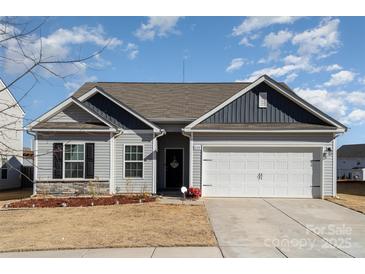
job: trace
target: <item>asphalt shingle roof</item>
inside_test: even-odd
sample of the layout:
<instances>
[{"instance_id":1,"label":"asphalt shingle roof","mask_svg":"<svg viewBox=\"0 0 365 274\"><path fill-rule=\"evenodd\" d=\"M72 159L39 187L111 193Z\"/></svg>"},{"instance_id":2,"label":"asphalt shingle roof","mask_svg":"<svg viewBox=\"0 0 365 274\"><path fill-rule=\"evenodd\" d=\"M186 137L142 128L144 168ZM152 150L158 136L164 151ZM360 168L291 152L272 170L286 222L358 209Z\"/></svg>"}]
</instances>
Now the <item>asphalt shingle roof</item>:
<instances>
[{"instance_id":1,"label":"asphalt shingle roof","mask_svg":"<svg viewBox=\"0 0 365 274\"><path fill-rule=\"evenodd\" d=\"M144 117L150 120L165 119L196 119L226 100L249 85L251 83L134 83L102 82L87 82L72 95L77 98L81 96L93 88L97 87L129 107Z\"/></svg>"},{"instance_id":2,"label":"asphalt shingle roof","mask_svg":"<svg viewBox=\"0 0 365 274\"><path fill-rule=\"evenodd\" d=\"M344 145L340 147L337 151L337 157L346 157L350 158L357 157L365 157L365 144L353 144L349 145Z\"/></svg>"}]
</instances>

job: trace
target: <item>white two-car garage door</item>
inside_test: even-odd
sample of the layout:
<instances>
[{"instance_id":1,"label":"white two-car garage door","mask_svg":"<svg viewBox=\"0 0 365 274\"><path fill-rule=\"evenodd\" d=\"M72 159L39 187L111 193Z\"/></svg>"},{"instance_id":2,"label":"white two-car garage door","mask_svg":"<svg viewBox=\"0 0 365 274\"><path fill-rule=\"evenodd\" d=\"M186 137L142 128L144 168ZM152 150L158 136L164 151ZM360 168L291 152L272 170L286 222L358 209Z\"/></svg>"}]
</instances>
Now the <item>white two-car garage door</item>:
<instances>
[{"instance_id":1,"label":"white two-car garage door","mask_svg":"<svg viewBox=\"0 0 365 274\"><path fill-rule=\"evenodd\" d=\"M320 184L321 168L319 148L296 148L282 147L278 148L236 147L204 147L203 153L202 178L202 191L204 196L209 197L300 197L304 198L320 197L321 193Z\"/></svg>"}]
</instances>

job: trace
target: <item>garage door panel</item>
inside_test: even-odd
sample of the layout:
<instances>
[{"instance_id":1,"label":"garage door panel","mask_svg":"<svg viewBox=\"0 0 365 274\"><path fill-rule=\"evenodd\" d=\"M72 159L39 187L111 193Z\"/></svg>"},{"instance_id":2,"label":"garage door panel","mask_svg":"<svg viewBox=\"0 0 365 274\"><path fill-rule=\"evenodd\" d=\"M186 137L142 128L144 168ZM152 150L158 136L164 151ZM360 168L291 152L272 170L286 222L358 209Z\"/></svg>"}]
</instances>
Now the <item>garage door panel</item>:
<instances>
[{"instance_id":1,"label":"garage door panel","mask_svg":"<svg viewBox=\"0 0 365 274\"><path fill-rule=\"evenodd\" d=\"M250 169L253 170L251 169L257 170L259 167L259 159L247 159L246 162L246 169Z\"/></svg>"},{"instance_id":2,"label":"garage door panel","mask_svg":"<svg viewBox=\"0 0 365 274\"><path fill-rule=\"evenodd\" d=\"M273 159L265 159L265 158L260 161L260 169L262 170L271 169L275 169L275 160Z\"/></svg>"},{"instance_id":3,"label":"garage door panel","mask_svg":"<svg viewBox=\"0 0 365 274\"><path fill-rule=\"evenodd\" d=\"M316 197L320 196L320 187L313 188L320 185L320 169L321 165L319 161L312 161L320 158L320 149L308 148L245 148L241 147L237 148L226 148L220 147L215 149L210 147L208 151L204 151L204 156L210 161L203 161L203 185L208 184L209 186L203 186L203 195L207 196L248 197Z\"/></svg>"}]
</instances>

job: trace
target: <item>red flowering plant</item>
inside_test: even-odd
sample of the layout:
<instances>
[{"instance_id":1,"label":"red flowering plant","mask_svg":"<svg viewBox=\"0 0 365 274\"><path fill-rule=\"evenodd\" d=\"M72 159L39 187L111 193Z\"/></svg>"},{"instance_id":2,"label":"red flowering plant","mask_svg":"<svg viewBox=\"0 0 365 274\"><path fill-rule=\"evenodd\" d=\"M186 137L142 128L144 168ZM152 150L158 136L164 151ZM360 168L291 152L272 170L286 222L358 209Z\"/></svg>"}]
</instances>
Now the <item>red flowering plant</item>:
<instances>
[{"instance_id":1,"label":"red flowering plant","mask_svg":"<svg viewBox=\"0 0 365 274\"><path fill-rule=\"evenodd\" d=\"M191 198L197 199L201 197L201 190L198 188L189 188L188 191L187 196Z\"/></svg>"}]
</instances>

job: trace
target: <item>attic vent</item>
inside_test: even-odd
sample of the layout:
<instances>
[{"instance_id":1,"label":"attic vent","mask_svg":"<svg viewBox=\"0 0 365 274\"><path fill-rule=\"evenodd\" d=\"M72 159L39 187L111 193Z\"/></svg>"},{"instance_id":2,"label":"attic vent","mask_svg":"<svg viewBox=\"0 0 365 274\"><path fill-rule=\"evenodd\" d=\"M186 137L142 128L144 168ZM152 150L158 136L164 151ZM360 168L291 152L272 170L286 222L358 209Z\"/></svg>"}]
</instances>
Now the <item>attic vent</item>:
<instances>
[{"instance_id":1,"label":"attic vent","mask_svg":"<svg viewBox=\"0 0 365 274\"><path fill-rule=\"evenodd\" d=\"M259 92L259 108L267 108L267 92Z\"/></svg>"}]
</instances>

